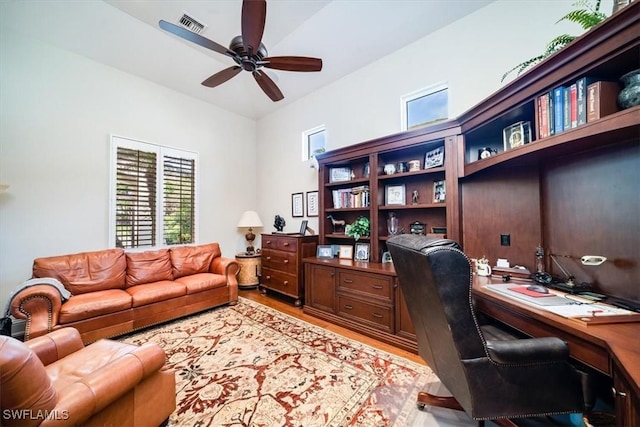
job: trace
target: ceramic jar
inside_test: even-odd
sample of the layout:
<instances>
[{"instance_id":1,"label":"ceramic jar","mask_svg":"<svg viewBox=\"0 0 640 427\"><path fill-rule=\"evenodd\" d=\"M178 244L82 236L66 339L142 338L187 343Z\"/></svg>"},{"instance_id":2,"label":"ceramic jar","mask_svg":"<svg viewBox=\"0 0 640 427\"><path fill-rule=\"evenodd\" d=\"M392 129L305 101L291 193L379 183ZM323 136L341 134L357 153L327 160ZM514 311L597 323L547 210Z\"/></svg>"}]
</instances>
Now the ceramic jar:
<instances>
[{"instance_id":1,"label":"ceramic jar","mask_svg":"<svg viewBox=\"0 0 640 427\"><path fill-rule=\"evenodd\" d=\"M620 78L623 88L618 96L618 104L620 108L625 109L640 105L640 69L636 69L624 75Z\"/></svg>"},{"instance_id":2,"label":"ceramic jar","mask_svg":"<svg viewBox=\"0 0 640 427\"><path fill-rule=\"evenodd\" d=\"M393 164L386 164L383 169L385 174L387 175L391 175L395 173L396 171L396 166Z\"/></svg>"}]
</instances>

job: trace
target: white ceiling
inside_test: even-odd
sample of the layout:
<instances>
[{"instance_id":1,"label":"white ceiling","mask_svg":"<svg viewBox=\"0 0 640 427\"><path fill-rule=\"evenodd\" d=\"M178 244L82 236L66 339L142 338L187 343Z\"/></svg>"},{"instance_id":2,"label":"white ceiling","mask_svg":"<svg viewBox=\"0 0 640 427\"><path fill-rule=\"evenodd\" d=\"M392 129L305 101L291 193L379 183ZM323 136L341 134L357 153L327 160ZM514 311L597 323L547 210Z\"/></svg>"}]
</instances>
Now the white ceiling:
<instances>
[{"instance_id":1,"label":"white ceiling","mask_svg":"<svg viewBox=\"0 0 640 427\"><path fill-rule=\"evenodd\" d=\"M250 74L243 72L217 88L207 88L200 84L205 78L234 64L232 59L201 47L161 30L157 25L160 18L175 23L184 11L207 26L201 35L225 46L240 32L241 0L82 0L0 0L0 25L16 31L175 90L252 119L257 119L389 54L495 0L269 0L263 42L272 56L290 55L318 57L323 59L323 70L317 74L268 70L286 98L274 104L259 88Z\"/></svg>"}]
</instances>

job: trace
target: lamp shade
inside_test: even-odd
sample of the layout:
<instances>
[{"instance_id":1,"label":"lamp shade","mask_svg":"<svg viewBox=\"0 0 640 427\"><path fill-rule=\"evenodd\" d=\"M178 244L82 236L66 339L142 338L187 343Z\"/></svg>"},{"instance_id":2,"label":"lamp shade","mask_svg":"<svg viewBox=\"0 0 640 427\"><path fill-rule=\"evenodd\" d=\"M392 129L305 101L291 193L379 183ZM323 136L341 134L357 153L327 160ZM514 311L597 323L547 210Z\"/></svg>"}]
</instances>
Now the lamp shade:
<instances>
[{"instance_id":1,"label":"lamp shade","mask_svg":"<svg viewBox=\"0 0 640 427\"><path fill-rule=\"evenodd\" d=\"M242 215L237 225L238 228L246 228L259 227L263 227L263 224L258 215L256 211L245 211Z\"/></svg>"}]
</instances>

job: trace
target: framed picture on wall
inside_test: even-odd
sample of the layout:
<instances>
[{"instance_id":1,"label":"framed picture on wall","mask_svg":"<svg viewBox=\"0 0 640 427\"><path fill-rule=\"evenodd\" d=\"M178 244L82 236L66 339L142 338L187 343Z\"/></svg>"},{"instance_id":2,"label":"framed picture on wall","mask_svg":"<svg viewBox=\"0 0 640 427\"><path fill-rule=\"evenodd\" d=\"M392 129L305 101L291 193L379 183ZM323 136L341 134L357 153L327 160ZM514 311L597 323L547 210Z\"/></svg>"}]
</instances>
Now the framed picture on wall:
<instances>
[{"instance_id":1,"label":"framed picture on wall","mask_svg":"<svg viewBox=\"0 0 640 427\"><path fill-rule=\"evenodd\" d=\"M304 215L304 204L303 193L293 193L292 196L292 217L303 217Z\"/></svg>"},{"instance_id":2,"label":"framed picture on wall","mask_svg":"<svg viewBox=\"0 0 640 427\"><path fill-rule=\"evenodd\" d=\"M319 195L318 191L311 191L306 193L307 203L307 217L315 217L319 216L319 206L318 199Z\"/></svg>"}]
</instances>

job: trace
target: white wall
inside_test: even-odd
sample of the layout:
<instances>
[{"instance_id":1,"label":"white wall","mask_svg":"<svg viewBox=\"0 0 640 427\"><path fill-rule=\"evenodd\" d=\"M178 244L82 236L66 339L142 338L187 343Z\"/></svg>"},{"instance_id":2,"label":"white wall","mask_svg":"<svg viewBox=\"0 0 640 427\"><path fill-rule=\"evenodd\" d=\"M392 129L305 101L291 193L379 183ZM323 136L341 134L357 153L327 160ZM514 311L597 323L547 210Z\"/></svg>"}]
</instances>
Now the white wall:
<instances>
[{"instance_id":1,"label":"white wall","mask_svg":"<svg viewBox=\"0 0 640 427\"><path fill-rule=\"evenodd\" d=\"M104 249L108 246L109 172L109 137L111 133L131 138L198 152L200 161L200 209L199 242L220 242L224 256L232 256L245 246L243 235L235 226L243 210L255 208L256 187L255 164L255 122L149 82L64 51L4 32L0 36L0 183L10 184L9 191L0 194L0 308L4 306L12 289L30 276L33 258Z\"/></svg>"},{"instance_id":2,"label":"white wall","mask_svg":"<svg viewBox=\"0 0 640 427\"><path fill-rule=\"evenodd\" d=\"M264 230L271 232L274 214L285 216L287 223L286 231L297 231L302 218L291 218L291 193L317 190L317 174L301 161L301 132L321 124L326 125L328 150L399 132L400 128L400 96L439 82L449 82L450 117L456 117L504 85L500 81L504 72L521 62L542 53L547 42L562 33L581 34L581 27L572 23L555 24L557 20L573 8L574 0L502 0L497 1L458 21L368 66L353 73L258 121L258 152L259 164L258 187L259 209L266 226ZM613 3L604 1L601 10L609 14ZM318 218L311 218L308 225L317 230Z\"/></svg>"}]
</instances>

